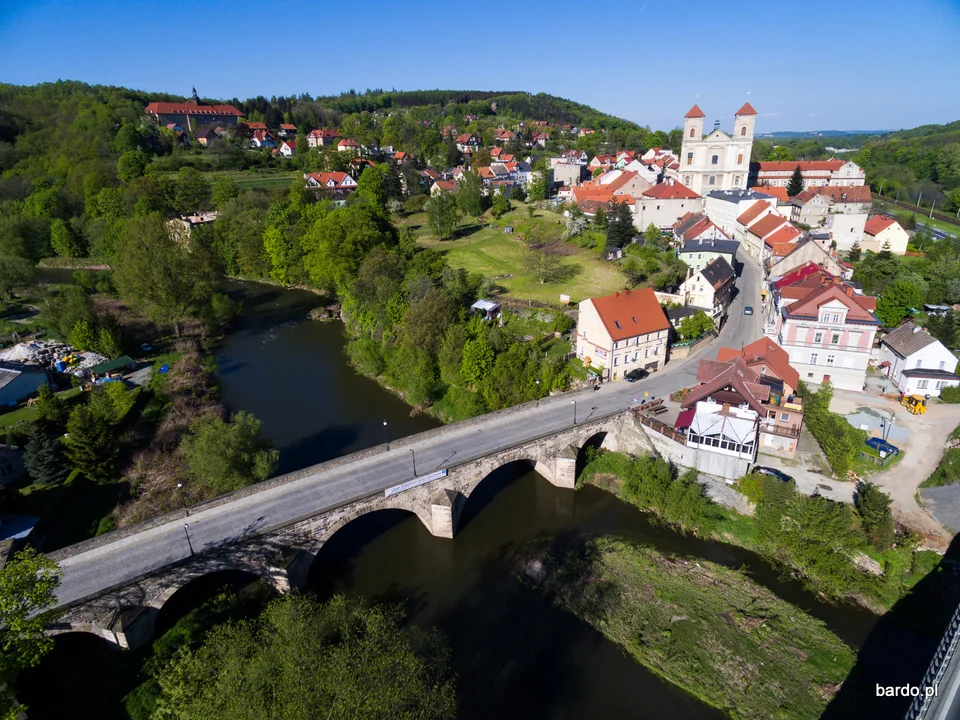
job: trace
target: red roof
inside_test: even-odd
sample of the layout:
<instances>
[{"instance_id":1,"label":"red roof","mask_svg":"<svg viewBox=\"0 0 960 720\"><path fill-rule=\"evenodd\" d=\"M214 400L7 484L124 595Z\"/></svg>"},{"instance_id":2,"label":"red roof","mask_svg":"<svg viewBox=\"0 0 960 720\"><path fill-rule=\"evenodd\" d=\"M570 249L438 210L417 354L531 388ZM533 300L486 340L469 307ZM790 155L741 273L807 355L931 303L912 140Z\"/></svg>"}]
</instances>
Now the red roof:
<instances>
[{"instance_id":1,"label":"red roof","mask_svg":"<svg viewBox=\"0 0 960 720\"><path fill-rule=\"evenodd\" d=\"M670 324L651 287L634 290L626 290L610 295L586 300L592 303L611 338L615 341L655 332L669 330Z\"/></svg>"},{"instance_id":2,"label":"red roof","mask_svg":"<svg viewBox=\"0 0 960 720\"><path fill-rule=\"evenodd\" d=\"M673 180L669 180L652 187L644 191L643 195L648 198L665 200L670 199L699 199L701 196L682 184Z\"/></svg>"},{"instance_id":3,"label":"red roof","mask_svg":"<svg viewBox=\"0 0 960 720\"><path fill-rule=\"evenodd\" d=\"M350 138L347 138L342 140L338 143L338 147L359 147L359 144L354 140Z\"/></svg>"},{"instance_id":4,"label":"red roof","mask_svg":"<svg viewBox=\"0 0 960 720\"><path fill-rule=\"evenodd\" d=\"M337 138L342 137L338 131L331 129L313 129L308 135L308 137L319 138Z\"/></svg>"},{"instance_id":5,"label":"red roof","mask_svg":"<svg viewBox=\"0 0 960 720\"><path fill-rule=\"evenodd\" d=\"M737 218L737 222L744 226L748 226L762 214L766 210L770 207L768 202L763 201L757 201Z\"/></svg>"},{"instance_id":6,"label":"red roof","mask_svg":"<svg viewBox=\"0 0 960 720\"><path fill-rule=\"evenodd\" d=\"M403 159L407 157L407 153L404 151L397 151L394 155L394 160L398 160L402 161Z\"/></svg>"},{"instance_id":7,"label":"red roof","mask_svg":"<svg viewBox=\"0 0 960 720\"><path fill-rule=\"evenodd\" d=\"M263 131L267 130L267 126L262 122L247 122L247 127L251 130L255 131L259 130L263 130Z\"/></svg>"},{"instance_id":8,"label":"red roof","mask_svg":"<svg viewBox=\"0 0 960 720\"><path fill-rule=\"evenodd\" d=\"M816 161L767 161L758 163L761 172L768 171L792 171L799 167L801 172L810 171L822 171L826 170L834 172L840 169L847 161L833 158L835 159ZM763 188L759 192L766 192Z\"/></svg>"},{"instance_id":9,"label":"red roof","mask_svg":"<svg viewBox=\"0 0 960 720\"><path fill-rule=\"evenodd\" d=\"M868 322L876 324L877 320L871 313L871 305L875 306L875 298L856 295L852 287L844 284L835 284L839 281L834 280L834 284L829 284L811 291L804 297L797 300L785 308L787 315L793 317L818 317L818 311L821 306L833 300L838 300L848 308L847 319L854 322Z\"/></svg>"},{"instance_id":10,"label":"red roof","mask_svg":"<svg viewBox=\"0 0 960 720\"><path fill-rule=\"evenodd\" d=\"M293 130L294 132L297 129L295 125L287 123L281 123L280 128L287 131Z\"/></svg>"},{"instance_id":11,"label":"red roof","mask_svg":"<svg viewBox=\"0 0 960 720\"><path fill-rule=\"evenodd\" d=\"M342 187L345 181L352 178L346 173L342 172L320 172L318 173L309 173L307 177L313 179L319 184L325 187L331 187L327 182L333 181L332 187Z\"/></svg>"},{"instance_id":12,"label":"red roof","mask_svg":"<svg viewBox=\"0 0 960 720\"><path fill-rule=\"evenodd\" d=\"M851 186L833 185L815 188L819 194L830 196L834 202L841 203L868 203L872 202L871 189L869 185L859 186Z\"/></svg>"},{"instance_id":13,"label":"red roof","mask_svg":"<svg viewBox=\"0 0 960 720\"><path fill-rule=\"evenodd\" d=\"M779 200L785 202L789 201L789 197L787 194L787 189L784 187L762 186L757 186L749 188L751 190L765 194L774 197Z\"/></svg>"},{"instance_id":14,"label":"red roof","mask_svg":"<svg viewBox=\"0 0 960 720\"><path fill-rule=\"evenodd\" d=\"M632 171L621 171L621 174L616 178L608 183L607 183L602 186L613 192L620 190L625 185L637 177L637 173Z\"/></svg>"},{"instance_id":15,"label":"red roof","mask_svg":"<svg viewBox=\"0 0 960 720\"><path fill-rule=\"evenodd\" d=\"M145 112L157 115L183 115L202 116L206 115L242 117L243 113L231 105L197 105L190 103L153 102L146 105Z\"/></svg>"},{"instance_id":16,"label":"red roof","mask_svg":"<svg viewBox=\"0 0 960 720\"><path fill-rule=\"evenodd\" d=\"M696 103L684 117L687 118L701 118L706 117L705 113L701 110Z\"/></svg>"},{"instance_id":17,"label":"red roof","mask_svg":"<svg viewBox=\"0 0 960 720\"><path fill-rule=\"evenodd\" d=\"M784 381L796 391L800 380L799 373L790 365L788 353L776 343L765 337L747 345L740 351L731 348L721 347L718 353L717 361L726 362L738 356L742 357L751 370L760 365L770 369L772 373L761 372L761 374L772 374Z\"/></svg>"},{"instance_id":18,"label":"red roof","mask_svg":"<svg viewBox=\"0 0 960 720\"><path fill-rule=\"evenodd\" d=\"M735 113L735 116L757 115L756 111L748 101Z\"/></svg>"},{"instance_id":19,"label":"red roof","mask_svg":"<svg viewBox=\"0 0 960 720\"><path fill-rule=\"evenodd\" d=\"M774 232L764 239L765 244L772 246L785 243L792 243L797 238L802 235L801 231L791 225L785 225ZM783 255L789 254L789 252L784 252L781 250L780 254Z\"/></svg>"},{"instance_id":20,"label":"red roof","mask_svg":"<svg viewBox=\"0 0 960 720\"><path fill-rule=\"evenodd\" d=\"M759 220L750 227L750 232L760 238L764 238L777 230L782 225L786 223L785 219L774 212L765 216Z\"/></svg>"},{"instance_id":21,"label":"red roof","mask_svg":"<svg viewBox=\"0 0 960 720\"><path fill-rule=\"evenodd\" d=\"M456 138L456 142L459 143L464 144L472 142L476 142L476 138L471 134L467 133L463 134Z\"/></svg>"},{"instance_id":22,"label":"red roof","mask_svg":"<svg viewBox=\"0 0 960 720\"><path fill-rule=\"evenodd\" d=\"M875 236L895 224L897 222L892 218L881 215L876 215L869 217L865 224L864 233Z\"/></svg>"},{"instance_id":23,"label":"red roof","mask_svg":"<svg viewBox=\"0 0 960 720\"><path fill-rule=\"evenodd\" d=\"M793 285L817 273L823 273L829 277L833 277L823 271L815 262L809 262L784 276L773 284L777 290Z\"/></svg>"}]
</instances>

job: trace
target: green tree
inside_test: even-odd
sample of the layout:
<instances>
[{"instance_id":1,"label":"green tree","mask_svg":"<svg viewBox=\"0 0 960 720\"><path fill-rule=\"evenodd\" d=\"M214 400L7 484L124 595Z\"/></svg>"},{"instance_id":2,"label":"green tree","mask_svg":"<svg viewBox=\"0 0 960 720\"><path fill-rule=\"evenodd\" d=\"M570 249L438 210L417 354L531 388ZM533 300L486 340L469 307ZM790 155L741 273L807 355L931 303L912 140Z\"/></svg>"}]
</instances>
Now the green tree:
<instances>
[{"instance_id":1,"label":"green tree","mask_svg":"<svg viewBox=\"0 0 960 720\"><path fill-rule=\"evenodd\" d=\"M86 320L79 320L71 331L69 337L70 344L76 349L82 351L92 350L98 342L95 333Z\"/></svg>"},{"instance_id":2,"label":"green tree","mask_svg":"<svg viewBox=\"0 0 960 720\"><path fill-rule=\"evenodd\" d=\"M606 213L602 207L597 207L594 218L594 225L598 228L602 229L606 227Z\"/></svg>"},{"instance_id":3,"label":"green tree","mask_svg":"<svg viewBox=\"0 0 960 720\"><path fill-rule=\"evenodd\" d=\"M250 413L241 411L236 413L226 422L216 416L204 415L192 423L180 446L191 477L197 485L213 494L219 494L241 488L267 479L273 471L280 456L270 443L261 437L262 422Z\"/></svg>"},{"instance_id":4,"label":"green tree","mask_svg":"<svg viewBox=\"0 0 960 720\"><path fill-rule=\"evenodd\" d=\"M72 466L88 478L95 481L107 480L111 477L118 451L116 440L110 418L105 417L86 405L82 405L73 409L67 422L67 434L63 441L66 455Z\"/></svg>"},{"instance_id":5,"label":"green tree","mask_svg":"<svg viewBox=\"0 0 960 720\"><path fill-rule=\"evenodd\" d=\"M11 256L0 256L0 289L8 299L13 299L15 289L31 286L35 281L36 275L34 264L23 257Z\"/></svg>"},{"instance_id":6,"label":"green tree","mask_svg":"<svg viewBox=\"0 0 960 720\"><path fill-rule=\"evenodd\" d=\"M885 288L876 305L876 316L888 327L895 327L906 317L910 308L919 308L923 303L923 296L921 290L912 282L908 279L898 279Z\"/></svg>"},{"instance_id":7,"label":"green tree","mask_svg":"<svg viewBox=\"0 0 960 720\"><path fill-rule=\"evenodd\" d=\"M465 216L470 217L478 217L483 211L483 184L479 177L472 170L464 173L463 178L460 182L456 196L458 206Z\"/></svg>"},{"instance_id":8,"label":"green tree","mask_svg":"<svg viewBox=\"0 0 960 720\"><path fill-rule=\"evenodd\" d=\"M772 149L766 159L770 161L791 161L795 159L794 153L785 145L781 145Z\"/></svg>"},{"instance_id":9,"label":"green tree","mask_svg":"<svg viewBox=\"0 0 960 720\"><path fill-rule=\"evenodd\" d=\"M117 162L117 178L123 182L128 182L143 175L145 169L149 162L149 157L142 151L138 149L133 149L125 152L120 156Z\"/></svg>"},{"instance_id":10,"label":"green tree","mask_svg":"<svg viewBox=\"0 0 960 720\"><path fill-rule=\"evenodd\" d=\"M90 411L98 417L102 418L112 425L119 423L134 405L136 398L136 393L127 389L123 382L109 382L94 388L89 395L88 404Z\"/></svg>"},{"instance_id":11,"label":"green tree","mask_svg":"<svg viewBox=\"0 0 960 720\"><path fill-rule=\"evenodd\" d=\"M43 383L37 388L37 398L34 404L38 420L47 422L56 425L63 423L67 419L68 411L67 407L63 399L56 395L49 384Z\"/></svg>"},{"instance_id":12,"label":"green tree","mask_svg":"<svg viewBox=\"0 0 960 720\"><path fill-rule=\"evenodd\" d=\"M388 198L387 187L387 167L383 165L378 165L373 167L369 167L362 172L359 179L356 194L365 199L382 212L386 212L386 203Z\"/></svg>"},{"instance_id":13,"label":"green tree","mask_svg":"<svg viewBox=\"0 0 960 720\"><path fill-rule=\"evenodd\" d=\"M449 670L449 651L441 635L404 622L401 609L381 606L368 607L338 595L321 604L305 596L293 595L273 600L256 620L221 624L208 633L200 647L188 646L160 669L157 679L161 689L155 716L177 720L281 720L297 718L337 718L341 720L450 720L456 715L456 698Z\"/></svg>"},{"instance_id":14,"label":"green tree","mask_svg":"<svg viewBox=\"0 0 960 720\"><path fill-rule=\"evenodd\" d=\"M789 181L787 188L787 195L791 197L795 196L802 192L804 188L802 172L799 165L797 165Z\"/></svg>"},{"instance_id":15,"label":"green tree","mask_svg":"<svg viewBox=\"0 0 960 720\"><path fill-rule=\"evenodd\" d=\"M561 257L557 241L552 242L537 242L529 244L523 259L523 266L525 271L536 278L542 284L553 282L560 278L566 270Z\"/></svg>"},{"instance_id":16,"label":"green tree","mask_svg":"<svg viewBox=\"0 0 960 720\"><path fill-rule=\"evenodd\" d=\"M241 194L240 190L234 181L229 178L219 178L212 184L211 199L212 205L219 210L227 203L236 198Z\"/></svg>"},{"instance_id":17,"label":"green tree","mask_svg":"<svg viewBox=\"0 0 960 720\"><path fill-rule=\"evenodd\" d=\"M678 331L682 339L687 340L697 338L714 329L714 324L712 320L706 313L701 311L693 315L683 318L679 325Z\"/></svg>"},{"instance_id":18,"label":"green tree","mask_svg":"<svg viewBox=\"0 0 960 720\"><path fill-rule=\"evenodd\" d=\"M858 239L858 241L856 241L848 252L847 258L850 263L854 264L860 261L862 253L861 246Z\"/></svg>"},{"instance_id":19,"label":"green tree","mask_svg":"<svg viewBox=\"0 0 960 720\"><path fill-rule=\"evenodd\" d=\"M100 328L95 347L98 352L110 358L114 358L123 355L123 348L119 333L116 329L107 326Z\"/></svg>"},{"instance_id":20,"label":"green tree","mask_svg":"<svg viewBox=\"0 0 960 720\"><path fill-rule=\"evenodd\" d=\"M895 537L895 528L891 508L892 501L890 496L882 491L876 484L868 481L860 481L857 485L854 500L856 510L868 539L875 549L881 552L888 550L892 547Z\"/></svg>"},{"instance_id":21,"label":"green tree","mask_svg":"<svg viewBox=\"0 0 960 720\"><path fill-rule=\"evenodd\" d=\"M499 219L511 210L511 205L510 201L502 192L498 191L494 195L491 207L491 213L495 219Z\"/></svg>"},{"instance_id":22,"label":"green tree","mask_svg":"<svg viewBox=\"0 0 960 720\"><path fill-rule=\"evenodd\" d=\"M51 234L50 238L51 246L58 256L74 258L83 256L84 250L82 242L75 234L67 223L60 219L55 219L51 226Z\"/></svg>"},{"instance_id":23,"label":"green tree","mask_svg":"<svg viewBox=\"0 0 960 720\"><path fill-rule=\"evenodd\" d=\"M651 222L643 233L644 237L644 242L649 245L652 245L656 247L660 246L662 242L662 234L655 224Z\"/></svg>"},{"instance_id":24,"label":"green tree","mask_svg":"<svg viewBox=\"0 0 960 720\"><path fill-rule=\"evenodd\" d=\"M428 221L432 232L440 241L449 239L459 223L461 216L456 196L446 191L441 191L427 202L425 206L427 211Z\"/></svg>"},{"instance_id":25,"label":"green tree","mask_svg":"<svg viewBox=\"0 0 960 720\"><path fill-rule=\"evenodd\" d=\"M211 192L209 184L200 171L190 166L186 166L179 169L174 188L173 206L179 214L185 214L208 208Z\"/></svg>"},{"instance_id":26,"label":"green tree","mask_svg":"<svg viewBox=\"0 0 960 720\"><path fill-rule=\"evenodd\" d=\"M47 486L58 484L64 480L67 474L66 468L58 435L54 432L49 424L39 421L34 423L24 449L24 463L36 485Z\"/></svg>"},{"instance_id":27,"label":"green tree","mask_svg":"<svg viewBox=\"0 0 960 720\"><path fill-rule=\"evenodd\" d=\"M495 357L493 348L484 337L467 340L463 345L460 374L463 380L470 386L475 388L480 386L492 368Z\"/></svg>"},{"instance_id":28,"label":"green tree","mask_svg":"<svg viewBox=\"0 0 960 720\"><path fill-rule=\"evenodd\" d=\"M607 221L606 242L606 248L623 248L631 242L636 232L633 220L633 214L626 203L616 202Z\"/></svg>"},{"instance_id":29,"label":"green tree","mask_svg":"<svg viewBox=\"0 0 960 720\"><path fill-rule=\"evenodd\" d=\"M31 549L25 549L18 552L0 568L0 719L13 720L27 709L23 706L15 707L12 688L17 675L24 669L35 666L53 646L53 638L44 634L45 626L53 619L52 610L56 604L55 592L60 583L60 573L56 564Z\"/></svg>"},{"instance_id":30,"label":"green tree","mask_svg":"<svg viewBox=\"0 0 960 720\"><path fill-rule=\"evenodd\" d=\"M345 289L353 279L363 261L372 250L379 246L386 248L395 247L397 240L395 230L386 217L373 208L361 204L335 210L316 222L303 238L302 242L305 253L303 262L312 282L318 287L330 290Z\"/></svg>"}]
</instances>

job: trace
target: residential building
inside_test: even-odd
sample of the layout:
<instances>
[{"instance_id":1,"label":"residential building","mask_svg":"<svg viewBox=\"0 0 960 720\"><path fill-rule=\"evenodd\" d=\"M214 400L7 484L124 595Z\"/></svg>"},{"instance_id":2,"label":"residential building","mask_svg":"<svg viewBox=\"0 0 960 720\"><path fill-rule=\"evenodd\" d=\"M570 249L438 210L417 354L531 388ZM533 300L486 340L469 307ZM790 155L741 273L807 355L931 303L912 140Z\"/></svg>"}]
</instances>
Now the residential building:
<instances>
[{"instance_id":1,"label":"residential building","mask_svg":"<svg viewBox=\"0 0 960 720\"><path fill-rule=\"evenodd\" d=\"M588 167L591 173L597 169L610 170L614 168L617 159L615 155L605 154L596 155L588 164Z\"/></svg>"},{"instance_id":2,"label":"residential building","mask_svg":"<svg viewBox=\"0 0 960 720\"><path fill-rule=\"evenodd\" d=\"M480 140L475 134L465 133L456 138L455 143L458 150L463 153L472 153L479 149L481 145Z\"/></svg>"},{"instance_id":3,"label":"residential building","mask_svg":"<svg viewBox=\"0 0 960 720\"><path fill-rule=\"evenodd\" d=\"M821 186L837 185L856 186L865 185L865 171L852 161L833 158L828 160L806 161L770 161L751 163L750 168L751 186L774 186L787 187L795 170L799 168L803 177L804 189Z\"/></svg>"},{"instance_id":4,"label":"residential building","mask_svg":"<svg viewBox=\"0 0 960 720\"><path fill-rule=\"evenodd\" d=\"M732 239L717 226L702 212L690 212L678 220L672 227L674 238L682 244L696 240L728 240Z\"/></svg>"},{"instance_id":5,"label":"residential building","mask_svg":"<svg viewBox=\"0 0 960 720\"><path fill-rule=\"evenodd\" d=\"M542 148L551 140L551 136L547 132L534 133L532 140L533 144L538 146Z\"/></svg>"},{"instance_id":6,"label":"residential building","mask_svg":"<svg viewBox=\"0 0 960 720\"><path fill-rule=\"evenodd\" d=\"M696 194L703 195L714 190L745 189L747 185L755 122L757 113L748 101L735 114L734 127L732 136L719 129L719 119L710 133L704 134L705 113L696 105L685 115L683 138L679 169L671 172Z\"/></svg>"},{"instance_id":7,"label":"residential building","mask_svg":"<svg viewBox=\"0 0 960 720\"><path fill-rule=\"evenodd\" d=\"M430 190L430 194L434 197L442 192L447 192L456 193L458 186L458 181L454 180L436 180L433 184Z\"/></svg>"},{"instance_id":8,"label":"residential building","mask_svg":"<svg viewBox=\"0 0 960 720\"><path fill-rule=\"evenodd\" d=\"M817 187L816 191L820 194L828 197L832 200L831 212L836 214L855 215L868 214L872 206L871 188L866 185L829 185Z\"/></svg>"},{"instance_id":9,"label":"residential building","mask_svg":"<svg viewBox=\"0 0 960 720\"><path fill-rule=\"evenodd\" d=\"M772 257L768 269L767 267L769 277L774 278L785 276L804 266L812 265L821 268L833 276L841 276L844 270L837 258L810 237L804 237L794 243L789 253Z\"/></svg>"},{"instance_id":10,"label":"residential building","mask_svg":"<svg viewBox=\"0 0 960 720\"><path fill-rule=\"evenodd\" d=\"M288 158L293 157L296 153L296 140L286 140L281 143L279 150L279 153L283 156Z\"/></svg>"},{"instance_id":11,"label":"residential building","mask_svg":"<svg viewBox=\"0 0 960 720\"><path fill-rule=\"evenodd\" d=\"M336 130L323 128L325 129L315 129L310 131L307 136L307 143L309 148L333 146L343 137Z\"/></svg>"},{"instance_id":12,"label":"residential building","mask_svg":"<svg viewBox=\"0 0 960 720\"><path fill-rule=\"evenodd\" d=\"M889 244L888 248L892 254L903 255L907 250L909 235L896 220L888 216L880 215L875 215L868 218L865 224L863 238L860 244L862 250L877 253L884 249L885 245Z\"/></svg>"},{"instance_id":13,"label":"residential building","mask_svg":"<svg viewBox=\"0 0 960 720\"><path fill-rule=\"evenodd\" d=\"M796 248L796 242L805 234L801 230L788 223L780 226L777 230L763 239L763 245L760 258L765 269L770 267L782 258L791 254ZM751 227L750 235L753 236L753 228L764 223L760 221Z\"/></svg>"},{"instance_id":14,"label":"residential building","mask_svg":"<svg viewBox=\"0 0 960 720\"><path fill-rule=\"evenodd\" d=\"M769 195L752 190L727 190L725 191L713 191L704 196L704 210L710 219L729 235L734 236L737 228L737 219L752 206L759 201L767 203L772 209L776 209L777 200Z\"/></svg>"},{"instance_id":15,"label":"residential building","mask_svg":"<svg viewBox=\"0 0 960 720\"><path fill-rule=\"evenodd\" d=\"M285 138L289 136L295 136L297 132L297 127L293 124L285 123L281 123L279 126L278 135Z\"/></svg>"},{"instance_id":16,"label":"residential building","mask_svg":"<svg viewBox=\"0 0 960 720\"><path fill-rule=\"evenodd\" d=\"M685 243L678 252L678 257L690 267L692 272L697 273L714 260L721 257L732 267L736 267L736 257L739 243L732 240L695 240Z\"/></svg>"},{"instance_id":17,"label":"residential building","mask_svg":"<svg viewBox=\"0 0 960 720\"><path fill-rule=\"evenodd\" d=\"M960 385L960 376L956 375L957 357L923 328L908 321L881 338L879 369L884 372L900 392L907 395L918 394L939 397L943 388Z\"/></svg>"},{"instance_id":18,"label":"residential building","mask_svg":"<svg viewBox=\"0 0 960 720\"><path fill-rule=\"evenodd\" d=\"M685 299L685 305L693 306L706 312L714 320L715 326L719 328L733 297L732 293L735 283L735 271L723 256L713 260L697 272L690 275L680 287L679 292Z\"/></svg>"},{"instance_id":19,"label":"residential building","mask_svg":"<svg viewBox=\"0 0 960 720\"><path fill-rule=\"evenodd\" d=\"M764 242L766 238L771 236L781 228L789 225L786 219L776 212L763 212L750 221L748 218L743 237L744 245L750 255L762 261L769 256L769 251ZM749 208L747 213L741 216L747 218L754 216L754 208Z\"/></svg>"},{"instance_id":20,"label":"residential building","mask_svg":"<svg viewBox=\"0 0 960 720\"><path fill-rule=\"evenodd\" d=\"M874 314L877 299L860 294L852 287L835 278L823 278L818 287L811 288L803 287L794 292L791 286L774 286L775 290L770 311L764 321L764 336L774 340L789 353L791 363L800 374L800 379L809 384L819 384L829 380L837 388L862 391L875 336L880 324Z\"/></svg>"},{"instance_id":21,"label":"residential building","mask_svg":"<svg viewBox=\"0 0 960 720\"><path fill-rule=\"evenodd\" d=\"M204 147L208 147L214 140L219 139L219 135L214 130L207 128L199 130L195 133L194 138L197 143Z\"/></svg>"},{"instance_id":22,"label":"residential building","mask_svg":"<svg viewBox=\"0 0 960 720\"><path fill-rule=\"evenodd\" d=\"M250 141L250 146L253 148L273 148L277 147L277 141L269 130L258 129L254 131Z\"/></svg>"},{"instance_id":23,"label":"residential building","mask_svg":"<svg viewBox=\"0 0 960 720\"><path fill-rule=\"evenodd\" d=\"M358 153L360 149L360 145L354 140L350 138L344 138L337 143L337 152L349 152Z\"/></svg>"},{"instance_id":24,"label":"residential building","mask_svg":"<svg viewBox=\"0 0 960 720\"><path fill-rule=\"evenodd\" d=\"M586 167L589 159L587 154L584 150L571 149L562 151L559 157L555 157L550 159L552 166L563 163L570 164L574 164Z\"/></svg>"},{"instance_id":25,"label":"residential building","mask_svg":"<svg viewBox=\"0 0 960 720\"><path fill-rule=\"evenodd\" d=\"M579 317L577 331L577 356L604 379L617 380L633 369L641 368L650 371L659 370L666 361L670 324L652 289L644 288L636 290L626 290L606 296L584 300L579 305Z\"/></svg>"},{"instance_id":26,"label":"residential building","mask_svg":"<svg viewBox=\"0 0 960 720\"><path fill-rule=\"evenodd\" d=\"M558 163L552 166L552 170L553 182L569 186L573 186L581 184L583 177L583 169L579 164L573 163Z\"/></svg>"},{"instance_id":27,"label":"residential building","mask_svg":"<svg viewBox=\"0 0 960 720\"><path fill-rule=\"evenodd\" d=\"M652 224L660 229L670 229L678 220L689 212L700 212L703 208L703 199L693 190L673 178L667 178L661 183L643 190L640 194L634 206L634 224L640 231L644 230ZM638 182L645 182L638 176L634 176Z\"/></svg>"},{"instance_id":28,"label":"residential building","mask_svg":"<svg viewBox=\"0 0 960 720\"><path fill-rule=\"evenodd\" d=\"M652 187L650 183L637 173L629 171L615 169L598 176L592 183L605 188L617 194L628 195L634 198L640 198L644 192Z\"/></svg>"},{"instance_id":29,"label":"residential building","mask_svg":"<svg viewBox=\"0 0 960 720\"><path fill-rule=\"evenodd\" d=\"M191 132L202 126L218 124L234 128L239 120L244 114L232 105L201 105L194 87L192 101L183 103L165 102L153 102L148 104L145 109L145 114L149 115L160 125L166 125L172 123L183 125Z\"/></svg>"},{"instance_id":30,"label":"residential building","mask_svg":"<svg viewBox=\"0 0 960 720\"><path fill-rule=\"evenodd\" d=\"M318 173L308 173L304 175L307 188L321 190L338 205L344 204L349 194L356 190L357 186L356 180L348 174L343 172L320 172Z\"/></svg>"},{"instance_id":31,"label":"residential building","mask_svg":"<svg viewBox=\"0 0 960 720\"><path fill-rule=\"evenodd\" d=\"M790 199L789 204L791 212L790 221L794 223L800 223L812 228L820 227L826 223L826 218L832 202L828 195L819 193L816 189L806 189Z\"/></svg>"},{"instance_id":32,"label":"residential building","mask_svg":"<svg viewBox=\"0 0 960 720\"><path fill-rule=\"evenodd\" d=\"M769 201L759 200L748 207L741 215L737 217L733 232L733 239L741 242L748 253L755 258L759 259L763 253L763 246L761 241L754 235L750 233L751 226L768 217L781 217L774 203Z\"/></svg>"}]
</instances>

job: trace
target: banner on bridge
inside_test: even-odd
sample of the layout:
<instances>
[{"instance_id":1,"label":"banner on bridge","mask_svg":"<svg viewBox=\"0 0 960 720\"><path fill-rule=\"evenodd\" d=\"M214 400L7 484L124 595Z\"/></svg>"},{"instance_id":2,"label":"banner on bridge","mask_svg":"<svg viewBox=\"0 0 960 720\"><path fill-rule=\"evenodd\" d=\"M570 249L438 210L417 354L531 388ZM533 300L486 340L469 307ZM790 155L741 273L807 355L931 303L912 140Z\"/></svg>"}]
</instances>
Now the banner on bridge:
<instances>
[{"instance_id":1,"label":"banner on bridge","mask_svg":"<svg viewBox=\"0 0 960 720\"><path fill-rule=\"evenodd\" d=\"M387 488L385 491L385 497L389 497L430 482L447 476L447 469L443 469L438 471L412 479L401 484Z\"/></svg>"}]
</instances>

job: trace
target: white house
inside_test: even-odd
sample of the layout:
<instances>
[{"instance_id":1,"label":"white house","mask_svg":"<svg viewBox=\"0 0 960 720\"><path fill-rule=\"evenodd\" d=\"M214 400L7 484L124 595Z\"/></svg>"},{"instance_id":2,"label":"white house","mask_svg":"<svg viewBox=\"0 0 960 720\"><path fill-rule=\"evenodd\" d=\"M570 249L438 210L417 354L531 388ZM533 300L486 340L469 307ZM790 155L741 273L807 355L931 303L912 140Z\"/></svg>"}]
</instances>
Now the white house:
<instances>
[{"instance_id":1,"label":"white house","mask_svg":"<svg viewBox=\"0 0 960 720\"><path fill-rule=\"evenodd\" d=\"M287 140L281 143L279 150L280 155L287 158L292 157L296 154L296 140Z\"/></svg>"},{"instance_id":2,"label":"white house","mask_svg":"<svg viewBox=\"0 0 960 720\"><path fill-rule=\"evenodd\" d=\"M634 224L637 229L644 230L651 224L659 228L670 228L681 218L689 212L698 212L703 209L703 200L696 192L672 178L667 178L664 182L645 189L640 193L634 206ZM637 175L636 181L645 182Z\"/></svg>"},{"instance_id":3,"label":"white house","mask_svg":"<svg viewBox=\"0 0 960 720\"><path fill-rule=\"evenodd\" d=\"M671 172L685 185L701 195L713 190L742 189L747 188L756 112L748 101L736 112L732 136L720 129L718 120L710 133L704 134L705 113L696 105L685 115L683 138L679 169Z\"/></svg>"},{"instance_id":4,"label":"white house","mask_svg":"<svg viewBox=\"0 0 960 720\"><path fill-rule=\"evenodd\" d=\"M704 210L710 219L724 230L728 235L735 236L737 227L737 219L759 201L766 203L772 210L777 208L777 198L754 190L728 190L710 192L704 198Z\"/></svg>"},{"instance_id":5,"label":"white house","mask_svg":"<svg viewBox=\"0 0 960 720\"><path fill-rule=\"evenodd\" d=\"M679 288L679 294L685 298L685 305L696 307L705 311L714 321L718 327L730 304L735 280L734 270L724 258L720 257L712 261L699 271L690 275Z\"/></svg>"},{"instance_id":6,"label":"white house","mask_svg":"<svg viewBox=\"0 0 960 720\"><path fill-rule=\"evenodd\" d=\"M861 246L861 250L877 253L884 249L884 244L889 243L889 252L902 256L907 250L909 235L896 220L887 216L876 215L871 217L866 221Z\"/></svg>"},{"instance_id":7,"label":"white house","mask_svg":"<svg viewBox=\"0 0 960 720\"><path fill-rule=\"evenodd\" d=\"M880 368L903 394L920 394L938 397L943 388L960 385L960 377L956 373L957 359L947 348L924 329L909 321L882 337L880 351Z\"/></svg>"},{"instance_id":8,"label":"white house","mask_svg":"<svg viewBox=\"0 0 960 720\"><path fill-rule=\"evenodd\" d=\"M804 189L823 186L835 185L860 186L865 185L865 172L855 162L832 158L828 160L806 161L769 161L754 163L750 166L751 185L758 186L768 185L772 186L787 187L795 170L799 168L802 176Z\"/></svg>"}]
</instances>

